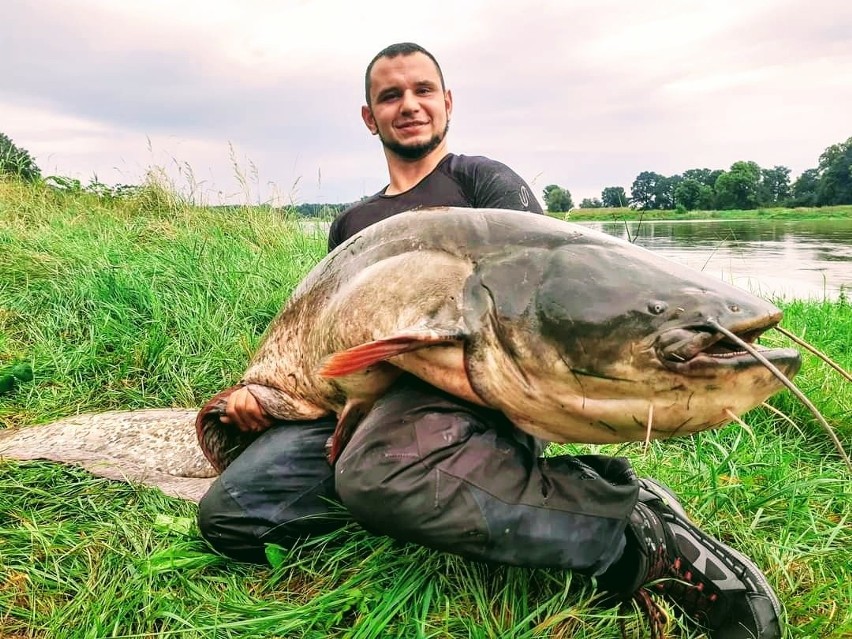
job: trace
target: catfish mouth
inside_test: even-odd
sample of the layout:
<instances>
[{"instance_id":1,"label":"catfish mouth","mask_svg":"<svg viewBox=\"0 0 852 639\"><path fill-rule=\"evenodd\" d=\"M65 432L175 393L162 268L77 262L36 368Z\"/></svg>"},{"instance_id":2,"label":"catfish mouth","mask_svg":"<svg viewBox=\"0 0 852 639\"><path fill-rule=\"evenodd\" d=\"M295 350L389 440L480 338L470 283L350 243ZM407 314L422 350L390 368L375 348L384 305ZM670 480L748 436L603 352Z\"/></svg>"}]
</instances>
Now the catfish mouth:
<instances>
[{"instance_id":1,"label":"catfish mouth","mask_svg":"<svg viewBox=\"0 0 852 639\"><path fill-rule=\"evenodd\" d=\"M682 374L697 373L705 373L710 369L741 369L764 365L740 345L709 325L699 324L691 326L673 328L662 332L655 343L655 351L659 360L666 368ZM777 318L769 317L762 324L753 322L746 328L738 330L733 327L729 329L741 340L758 351L764 357L790 374L797 372L800 361L800 356L797 350L786 348L772 349L760 346L757 342L758 338L778 323Z\"/></svg>"}]
</instances>

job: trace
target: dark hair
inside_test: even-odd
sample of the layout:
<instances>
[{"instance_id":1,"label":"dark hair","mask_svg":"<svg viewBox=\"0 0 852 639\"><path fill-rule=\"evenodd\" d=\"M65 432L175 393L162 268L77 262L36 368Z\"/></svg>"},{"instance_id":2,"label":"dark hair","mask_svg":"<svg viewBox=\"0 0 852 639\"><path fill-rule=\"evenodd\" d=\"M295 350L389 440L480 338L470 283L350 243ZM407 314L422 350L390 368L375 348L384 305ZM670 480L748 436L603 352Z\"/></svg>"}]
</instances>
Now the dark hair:
<instances>
[{"instance_id":1,"label":"dark hair","mask_svg":"<svg viewBox=\"0 0 852 639\"><path fill-rule=\"evenodd\" d=\"M367 67L365 75L365 92L367 105L370 106L370 90L371 86L370 77L371 71L376 61L382 58L394 58L400 56L405 56L417 53L421 53L425 55L434 63L439 75L442 90L445 90L444 78L440 66L434 56L428 51L419 45L409 42L391 44L379 52L371 61Z\"/></svg>"}]
</instances>

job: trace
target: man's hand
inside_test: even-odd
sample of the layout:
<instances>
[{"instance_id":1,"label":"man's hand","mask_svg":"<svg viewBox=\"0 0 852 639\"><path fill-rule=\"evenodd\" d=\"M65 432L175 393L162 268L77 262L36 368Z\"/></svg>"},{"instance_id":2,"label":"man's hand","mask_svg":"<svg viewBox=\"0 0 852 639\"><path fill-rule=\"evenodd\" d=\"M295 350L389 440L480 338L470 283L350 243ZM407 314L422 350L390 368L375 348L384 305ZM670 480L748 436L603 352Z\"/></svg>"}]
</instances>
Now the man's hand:
<instances>
[{"instance_id":1,"label":"man's hand","mask_svg":"<svg viewBox=\"0 0 852 639\"><path fill-rule=\"evenodd\" d=\"M228 398L224 413L220 417L222 424L233 424L243 432L260 432L268 428L273 424L271 419L247 388L241 387L232 393Z\"/></svg>"}]
</instances>

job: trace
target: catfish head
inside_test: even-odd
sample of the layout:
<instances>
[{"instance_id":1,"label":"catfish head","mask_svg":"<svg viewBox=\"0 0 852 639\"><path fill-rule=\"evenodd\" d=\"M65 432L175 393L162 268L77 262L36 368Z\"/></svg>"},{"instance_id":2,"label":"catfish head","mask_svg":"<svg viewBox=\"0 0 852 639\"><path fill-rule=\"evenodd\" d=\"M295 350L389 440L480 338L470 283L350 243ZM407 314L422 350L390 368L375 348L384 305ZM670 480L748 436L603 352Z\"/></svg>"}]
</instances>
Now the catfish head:
<instances>
[{"instance_id":1,"label":"catfish head","mask_svg":"<svg viewBox=\"0 0 852 639\"><path fill-rule=\"evenodd\" d=\"M465 355L470 384L488 405L497 406L521 428L547 440L598 443L636 441L682 435L722 425L764 401L784 386L768 368L713 327L721 325L753 347L760 335L778 323L783 315L777 307L740 289L604 234L585 233L557 248L518 247L479 266L466 284L466 320L472 336ZM790 378L798 371L801 359L794 349L760 349L762 355Z\"/></svg>"}]
</instances>

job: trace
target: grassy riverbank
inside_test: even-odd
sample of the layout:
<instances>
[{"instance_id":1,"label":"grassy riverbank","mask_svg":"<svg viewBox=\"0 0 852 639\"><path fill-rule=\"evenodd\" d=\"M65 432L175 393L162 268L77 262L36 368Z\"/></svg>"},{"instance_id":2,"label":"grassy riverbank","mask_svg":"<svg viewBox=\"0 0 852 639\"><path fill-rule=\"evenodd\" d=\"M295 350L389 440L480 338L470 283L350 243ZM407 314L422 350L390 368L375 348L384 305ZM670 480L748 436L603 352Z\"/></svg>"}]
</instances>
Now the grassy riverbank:
<instances>
[{"instance_id":1,"label":"grassy riverbank","mask_svg":"<svg viewBox=\"0 0 852 639\"><path fill-rule=\"evenodd\" d=\"M651 211L636 210L626 207L621 208L573 209L567 214L550 214L572 221L593 221L684 220L695 220L718 219L731 220L768 219L791 220L822 219L852 219L852 205L803 208L772 208L748 210L731 210L693 211L679 212L675 210Z\"/></svg>"},{"instance_id":2,"label":"grassy riverbank","mask_svg":"<svg viewBox=\"0 0 852 639\"><path fill-rule=\"evenodd\" d=\"M595 608L589 581L563 572L486 567L447 555L369 535L353 524L336 534L273 553L275 568L236 565L210 553L196 535L194 506L149 490L90 477L86 472L53 464L0 462L0 637L29 638L162 637L317 638L620 638L617 611ZM109 203L85 195L65 196L36 188L0 182L0 369L22 362L31 364L35 377L0 395L0 426L22 426L79 412L146 407L197 406L238 378L265 327L305 272L324 254L325 237L301 235L293 222L266 210L219 211L193 208L154 188L132 200ZM746 416L748 429L736 426L666 443L591 448L630 457L638 471L670 483L703 527L749 554L763 568L785 604L792 637L844 637L852 630L852 503L849 476L817 423L785 392L770 402L793 420L792 424L761 408ZM844 301L786 304L786 326L835 358L846 370L852 368L852 306ZM849 442L852 432L852 398L848 383L808 355L796 382ZM672 627L671 637L701 637L699 632ZM628 633L639 634L638 615L627 614Z\"/></svg>"}]
</instances>

